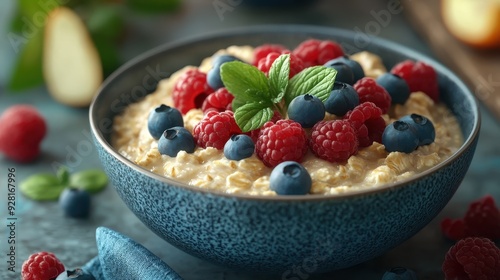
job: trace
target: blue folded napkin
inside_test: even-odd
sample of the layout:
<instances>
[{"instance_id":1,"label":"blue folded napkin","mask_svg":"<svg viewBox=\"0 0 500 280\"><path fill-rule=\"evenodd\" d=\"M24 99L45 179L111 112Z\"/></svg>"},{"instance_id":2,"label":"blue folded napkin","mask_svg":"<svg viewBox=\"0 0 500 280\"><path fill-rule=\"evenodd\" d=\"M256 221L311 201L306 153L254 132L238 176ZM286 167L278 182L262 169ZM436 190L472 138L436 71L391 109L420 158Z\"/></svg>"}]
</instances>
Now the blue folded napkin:
<instances>
[{"instance_id":1,"label":"blue folded napkin","mask_svg":"<svg viewBox=\"0 0 500 280\"><path fill-rule=\"evenodd\" d=\"M96 280L109 280L116 279L139 280L182 280L182 278L164 262L144 247L133 240L117 232L105 227L99 227L96 231L96 238L98 250L98 256L95 257L82 267L83 270L93 275Z\"/></svg>"}]
</instances>

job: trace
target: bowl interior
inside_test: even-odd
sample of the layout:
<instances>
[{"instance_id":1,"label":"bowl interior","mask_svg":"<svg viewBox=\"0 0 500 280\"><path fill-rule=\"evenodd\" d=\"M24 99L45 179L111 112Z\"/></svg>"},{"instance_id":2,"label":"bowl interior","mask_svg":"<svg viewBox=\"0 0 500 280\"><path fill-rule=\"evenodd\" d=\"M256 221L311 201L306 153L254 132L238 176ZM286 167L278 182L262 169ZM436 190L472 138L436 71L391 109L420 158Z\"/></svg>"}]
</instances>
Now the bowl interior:
<instances>
[{"instance_id":1,"label":"bowl interior","mask_svg":"<svg viewBox=\"0 0 500 280\"><path fill-rule=\"evenodd\" d=\"M264 43L271 43L280 44L293 48L301 42L310 38L335 40L342 45L346 53L350 54L364 50L372 52L380 56L388 70L397 63L406 59L421 60L433 66L438 74L442 100L452 111L458 119L462 130L465 141L461 148L447 160L411 179L416 180L448 164L472 143L479 131L480 121L477 104L474 98L463 82L452 73L444 66L425 56L400 45L379 38L371 37L368 42L364 41L361 46L354 32L337 29L312 26L275 25L273 26L255 26L200 36L164 45L150 51L130 61L114 73L104 82L91 106L90 113L90 120L92 129L97 140L108 152L125 163L131 165L141 172L145 172L150 176L167 182L172 185L183 185L177 182L167 179L148 171L134 164L118 153L111 147L110 138L112 131L112 119L118 114L129 104L137 101L155 90L158 81L169 76L174 72L186 65L199 65L202 59L211 55L218 50L233 45L248 45L257 46ZM396 186L388 184L380 189L391 188Z\"/></svg>"}]
</instances>

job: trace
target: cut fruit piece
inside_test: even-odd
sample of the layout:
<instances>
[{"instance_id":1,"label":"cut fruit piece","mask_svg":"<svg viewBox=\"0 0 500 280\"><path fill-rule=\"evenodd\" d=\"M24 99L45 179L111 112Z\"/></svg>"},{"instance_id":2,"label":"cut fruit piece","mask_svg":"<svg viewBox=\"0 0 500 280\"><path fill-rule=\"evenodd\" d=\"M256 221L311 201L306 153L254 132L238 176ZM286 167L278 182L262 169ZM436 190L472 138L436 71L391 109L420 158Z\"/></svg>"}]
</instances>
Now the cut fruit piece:
<instances>
[{"instance_id":1,"label":"cut fruit piece","mask_svg":"<svg viewBox=\"0 0 500 280\"><path fill-rule=\"evenodd\" d=\"M59 102L74 107L84 107L90 104L95 94L103 79L102 67L99 55L93 42L83 22L77 14L70 9L65 7L59 7L51 12L47 18L44 46L43 68L45 81L51 95Z\"/></svg>"},{"instance_id":2,"label":"cut fruit piece","mask_svg":"<svg viewBox=\"0 0 500 280\"><path fill-rule=\"evenodd\" d=\"M500 47L500 0L441 0L441 12L444 24L454 36L465 43L474 47L483 48L489 48Z\"/></svg>"}]
</instances>

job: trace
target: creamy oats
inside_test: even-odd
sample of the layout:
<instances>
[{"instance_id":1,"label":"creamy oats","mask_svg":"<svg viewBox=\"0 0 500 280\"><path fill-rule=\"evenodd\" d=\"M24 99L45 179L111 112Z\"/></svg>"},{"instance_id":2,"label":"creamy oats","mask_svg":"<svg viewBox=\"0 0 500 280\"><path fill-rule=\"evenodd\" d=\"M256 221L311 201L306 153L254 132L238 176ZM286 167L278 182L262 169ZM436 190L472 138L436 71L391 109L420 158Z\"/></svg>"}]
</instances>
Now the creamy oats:
<instances>
[{"instance_id":1,"label":"creamy oats","mask_svg":"<svg viewBox=\"0 0 500 280\"><path fill-rule=\"evenodd\" d=\"M190 154L181 150L175 158L160 154L157 147L157 141L150 136L147 126L147 121L150 111L161 104L173 106L173 102L170 96L175 82L181 74L196 66L187 66L174 73L171 77L160 82L156 91L142 100L127 107L123 113L115 118L112 145L124 156L133 162L151 171L179 181L206 189L216 190L231 194L276 195L269 187L269 176L272 169L265 166L255 154L249 158L238 161L229 160L224 157L223 152L213 148L204 149L197 147L194 153ZM415 91L404 105L396 105L391 108L389 115L384 115L387 124L403 116L413 113L423 115L433 122L436 134L434 143L421 147L409 154L398 152L388 153L382 144L375 142L370 147L362 148L344 164L331 163L315 157L309 150L302 163L313 179L311 194L339 194L355 190L375 188L383 184L403 180L432 167L446 159L459 148L464 140L457 120L445 105L435 103L423 93ZM368 52L362 52L350 56L361 64L367 76L375 78L387 71L378 56ZM232 46L217 53L230 53L246 61L252 61L253 49L247 46ZM203 116L203 112L198 109L192 109L184 117L185 126L190 132ZM206 58L198 68L206 73L211 67L211 58ZM330 114L327 118L336 118Z\"/></svg>"}]
</instances>

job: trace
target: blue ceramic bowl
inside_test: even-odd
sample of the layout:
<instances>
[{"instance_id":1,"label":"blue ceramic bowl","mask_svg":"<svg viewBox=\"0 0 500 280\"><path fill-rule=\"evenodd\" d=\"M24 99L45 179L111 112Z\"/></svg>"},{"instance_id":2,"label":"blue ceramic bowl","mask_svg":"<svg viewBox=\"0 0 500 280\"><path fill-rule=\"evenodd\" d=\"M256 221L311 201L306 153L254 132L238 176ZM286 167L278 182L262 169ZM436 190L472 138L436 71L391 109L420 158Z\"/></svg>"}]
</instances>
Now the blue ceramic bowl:
<instances>
[{"instance_id":1,"label":"blue ceramic bowl","mask_svg":"<svg viewBox=\"0 0 500 280\"><path fill-rule=\"evenodd\" d=\"M384 40L373 38L363 49L379 54L388 68L405 59L422 60L434 66L438 73L442 99L458 118L465 141L458 151L442 163L406 181L388 185L372 190L333 196L298 196L256 197L241 195L229 195L217 192L198 189L155 174L136 165L118 153L109 143L113 117L121 112L124 107L154 90L156 81L167 76L187 64L196 65L217 50L235 44L240 45L249 44L254 46L267 42L278 43L293 47L307 38L332 39L340 42L348 53L358 51L354 33L337 29L306 26L260 26L208 35L165 45L151 51L126 64L105 81L90 109L90 122L101 161L116 190L128 207L154 232L168 242L197 257L227 266L254 271L292 276L294 266L302 272L316 273L349 267L376 257L407 240L430 222L444 207L456 191L467 171L476 147L480 123L480 117L475 99L465 85L452 73L442 65L405 47Z\"/></svg>"}]
</instances>

